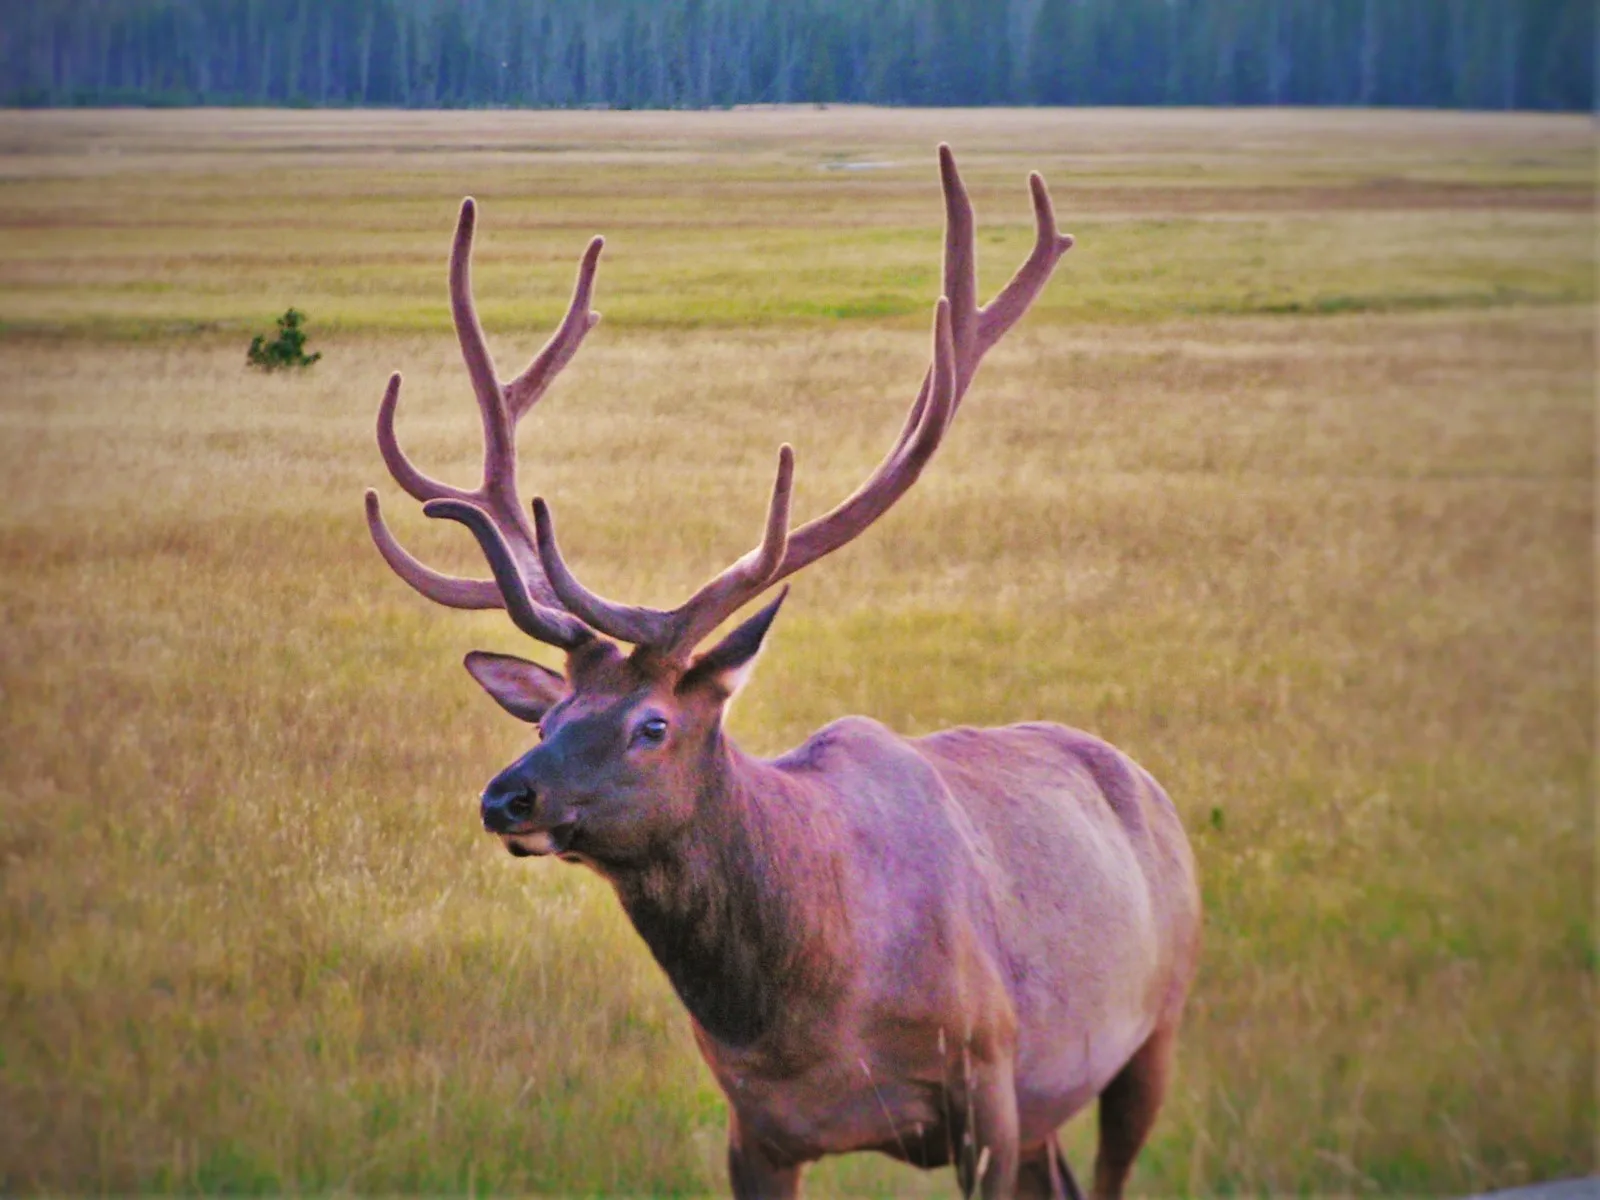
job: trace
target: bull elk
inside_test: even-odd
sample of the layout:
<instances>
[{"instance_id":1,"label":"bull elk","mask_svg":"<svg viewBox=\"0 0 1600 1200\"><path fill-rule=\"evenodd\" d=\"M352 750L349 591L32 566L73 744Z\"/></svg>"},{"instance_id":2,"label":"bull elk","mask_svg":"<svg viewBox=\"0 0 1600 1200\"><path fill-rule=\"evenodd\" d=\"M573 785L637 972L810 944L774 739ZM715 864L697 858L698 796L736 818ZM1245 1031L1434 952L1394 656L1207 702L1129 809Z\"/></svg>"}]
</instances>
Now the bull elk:
<instances>
[{"instance_id":1,"label":"bull elk","mask_svg":"<svg viewBox=\"0 0 1600 1200\"><path fill-rule=\"evenodd\" d=\"M463 201L448 267L453 321L481 412L485 448L482 484L470 491L427 478L401 452L393 429L401 376L392 375L378 413L377 439L388 470L429 516L463 523L486 555L493 581L448 577L422 564L395 542L369 489L366 518L380 553L397 574L426 598L454 608L503 608L526 635L566 652L564 675L515 656L470 652L465 668L511 714L538 727L539 743L492 779L481 795L481 822L515 857L553 855L604 876L689 1012L698 1045L728 1100L728 1167L736 1197L796 1195L804 1165L824 1155L872 1149L926 1168L955 1163L963 1195L1080 1197L1057 1141L1058 1127L1099 1097L1095 1196L1118 1197L1168 1088L1179 1022L1198 956L1199 903L1192 857L1175 808L1154 778L1117 749L1086 733L1047 722L904 737L863 716L843 717L770 762L744 755L723 731L723 710L747 677L787 589L704 652L695 649L727 618L795 572L858 537L907 492L938 447L985 354L1022 317L1073 240L1058 232L1043 179L1030 176L1038 240L1017 273L988 306L977 306L973 211L948 146L939 148L946 219L942 293L934 308L931 363L894 446L856 492L826 514L790 530L793 451L781 447L761 542L670 612L612 602L584 587L564 561L546 502L534 499L531 524L517 497L514 432L599 318L589 307L602 241L595 237L582 258L570 307L554 336L515 380L498 380L476 313L468 274L477 208Z\"/></svg>"}]
</instances>

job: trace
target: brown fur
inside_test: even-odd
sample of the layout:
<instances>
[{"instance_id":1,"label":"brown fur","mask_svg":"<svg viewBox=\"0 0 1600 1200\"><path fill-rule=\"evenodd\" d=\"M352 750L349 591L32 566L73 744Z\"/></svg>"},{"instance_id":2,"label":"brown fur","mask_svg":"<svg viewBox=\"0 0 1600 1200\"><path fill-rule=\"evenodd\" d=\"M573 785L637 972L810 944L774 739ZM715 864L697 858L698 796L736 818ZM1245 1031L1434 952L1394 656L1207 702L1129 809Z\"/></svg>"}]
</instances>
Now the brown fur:
<instances>
[{"instance_id":1,"label":"brown fur","mask_svg":"<svg viewBox=\"0 0 1600 1200\"><path fill-rule=\"evenodd\" d=\"M844 718L772 762L747 758L721 731L722 677L747 665L724 648L749 631L744 627L702 660L726 659L722 676L612 657L585 669L575 692L544 716L545 742L496 778L485 797L527 787L540 797L532 818L504 836L513 843L583 813L565 852L603 874L691 1014L701 1050L730 1101L731 1172L738 1195L787 1194L803 1164L824 1155L871 1148L926 1167L953 1162L988 1195L1071 1195L1077 1185L1053 1148L1057 1128L1099 1095L1103 1128L1095 1194L1116 1196L1159 1106L1198 946L1199 904L1190 854L1173 806L1149 774L1091 735L1050 724L953 730L910 741L865 718ZM642 713L664 717L672 733L645 752L627 743ZM612 747L596 787L594 745Z\"/></svg>"},{"instance_id":2,"label":"brown fur","mask_svg":"<svg viewBox=\"0 0 1600 1200\"><path fill-rule=\"evenodd\" d=\"M617 604L584 588L562 560L548 506L536 499L532 529L517 500L514 430L598 319L588 308L601 242L590 243L562 326L524 372L507 384L496 377L471 296L469 259L477 208L464 201L450 261L452 313L485 428L485 477L470 491L427 478L400 453L393 426L400 377L393 376L379 411L379 447L396 480L434 516L464 523L479 541L495 580L453 579L422 565L396 543L368 492L368 526L384 559L421 594L454 608L504 607L521 630L568 653L566 677L507 655L469 654L466 668L510 713L539 725L543 740L487 786L482 821L517 856L556 854L604 875L692 1017L699 1046L729 1101L729 1176L739 1197L795 1195L803 1165L825 1154L874 1149L929 1168L954 1163L964 1194L1077 1197L1079 1188L1059 1153L1056 1130L1097 1096L1102 1098L1095 1195L1117 1197L1160 1106L1198 950L1199 900L1191 854L1172 804L1150 776L1120 752L1087 734L1048 723L949 731L910 741L863 717L843 718L770 763L748 758L723 735L722 712L752 666L783 595L696 658L694 646L725 618L793 572L860 535L910 488L939 446L984 355L1025 313L1073 239L1058 232L1043 179L1029 179L1038 234L1028 259L988 305L977 305L974 215L948 146L939 149L946 214L944 293L936 303L931 364L896 444L869 478L838 507L790 531L793 452L782 447L761 543L670 612ZM637 647L627 655L600 633Z\"/></svg>"}]
</instances>

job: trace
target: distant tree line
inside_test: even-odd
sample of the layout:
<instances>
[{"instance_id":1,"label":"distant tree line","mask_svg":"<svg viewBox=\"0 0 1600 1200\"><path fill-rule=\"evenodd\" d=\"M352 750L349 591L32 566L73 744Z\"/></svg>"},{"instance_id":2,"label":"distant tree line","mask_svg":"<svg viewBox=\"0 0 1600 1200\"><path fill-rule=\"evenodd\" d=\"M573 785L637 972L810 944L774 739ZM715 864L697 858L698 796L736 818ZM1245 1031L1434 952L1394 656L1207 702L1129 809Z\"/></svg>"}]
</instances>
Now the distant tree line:
<instances>
[{"instance_id":1,"label":"distant tree line","mask_svg":"<svg viewBox=\"0 0 1600 1200\"><path fill-rule=\"evenodd\" d=\"M1082 104L1361 105L1592 110L1596 40L1594 0L0 0L0 102L10 105L138 104L701 107L770 102L859 102L906 105Z\"/></svg>"}]
</instances>

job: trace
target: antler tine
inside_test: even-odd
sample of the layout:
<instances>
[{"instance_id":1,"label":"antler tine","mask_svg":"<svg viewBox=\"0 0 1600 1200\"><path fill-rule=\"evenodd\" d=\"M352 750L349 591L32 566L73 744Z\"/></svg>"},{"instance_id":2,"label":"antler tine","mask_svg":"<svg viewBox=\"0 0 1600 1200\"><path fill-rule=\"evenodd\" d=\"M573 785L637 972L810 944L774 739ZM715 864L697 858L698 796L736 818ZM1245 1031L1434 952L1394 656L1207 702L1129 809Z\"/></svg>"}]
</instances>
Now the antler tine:
<instances>
[{"instance_id":1,"label":"antler tine","mask_svg":"<svg viewBox=\"0 0 1600 1200\"><path fill-rule=\"evenodd\" d=\"M976 367L976 357L971 353L975 343L979 312L976 302L975 216L970 199L955 163L953 152L948 143L939 143L938 150L940 173L946 220L943 266L943 295L949 300L952 310L952 332L958 363L970 359L973 369L967 373L957 372L958 402ZM883 470L895 459L920 426L927 402L932 378L931 366L922 381L916 398L889 453L878 469Z\"/></svg>"},{"instance_id":2,"label":"antler tine","mask_svg":"<svg viewBox=\"0 0 1600 1200\"><path fill-rule=\"evenodd\" d=\"M365 494L365 511L370 534L382 557L396 574L426 598L445 606L464 609L490 609L504 606L494 582L446 575L424 565L400 545L384 521L376 491L368 489ZM427 476L413 465L398 445L394 424L402 378L400 372L391 373L377 416L377 439L381 454L393 478L411 497L424 502L436 499L467 499L471 494Z\"/></svg>"},{"instance_id":3,"label":"antler tine","mask_svg":"<svg viewBox=\"0 0 1600 1200\"><path fill-rule=\"evenodd\" d=\"M975 341L978 322L974 210L956 166L952 150L948 144L942 142L938 148L941 184L945 202L946 221L943 270L944 295L950 302L953 339L958 363L969 358ZM964 383L958 370L958 386Z\"/></svg>"},{"instance_id":4,"label":"antler tine","mask_svg":"<svg viewBox=\"0 0 1600 1200\"><path fill-rule=\"evenodd\" d=\"M467 499L470 494L462 490L429 477L414 466L399 447L394 424L402 378L400 372L394 372L391 376L380 404L377 420L377 439L381 454L393 478L412 497L423 502L437 498Z\"/></svg>"},{"instance_id":5,"label":"antler tine","mask_svg":"<svg viewBox=\"0 0 1600 1200\"><path fill-rule=\"evenodd\" d=\"M592 239L581 260L573 294L567 311L558 329L521 374L505 387L506 400L513 425L539 400L555 377L574 356L586 335L600 321L600 314L589 307L600 255L604 246L604 238L597 236Z\"/></svg>"},{"instance_id":6,"label":"antler tine","mask_svg":"<svg viewBox=\"0 0 1600 1200\"><path fill-rule=\"evenodd\" d=\"M504 601L495 583L487 580L474 580L445 575L426 566L401 547L388 529L382 517L377 493L369 488L365 494L366 517L370 533L381 555L396 574L426 598L445 606L462 609L491 609L505 607Z\"/></svg>"},{"instance_id":7,"label":"antler tine","mask_svg":"<svg viewBox=\"0 0 1600 1200\"><path fill-rule=\"evenodd\" d=\"M792 447L786 443L780 446L778 464L761 544L704 585L677 612L678 619L666 655L675 657L687 653L726 618L769 586L787 551L789 518L793 479L794 459Z\"/></svg>"},{"instance_id":8,"label":"antler tine","mask_svg":"<svg viewBox=\"0 0 1600 1200\"><path fill-rule=\"evenodd\" d=\"M1075 240L1072 235L1060 233L1056 226L1051 198L1043 177L1035 171L1028 177L1037 226L1036 243L1028 258L991 302L979 312L978 355L986 353L1023 315L1047 282L1061 256L1073 247Z\"/></svg>"},{"instance_id":9,"label":"antler tine","mask_svg":"<svg viewBox=\"0 0 1600 1200\"><path fill-rule=\"evenodd\" d=\"M513 485L515 448L505 400L476 310L471 281L471 254L475 229L476 205L472 196L462 200L452 247L449 268L449 289L452 316L463 358L480 406L484 440L484 498Z\"/></svg>"},{"instance_id":10,"label":"antler tine","mask_svg":"<svg viewBox=\"0 0 1600 1200\"><path fill-rule=\"evenodd\" d=\"M655 643L664 639L671 615L660 610L614 603L588 590L575 577L565 563L556 541L549 509L542 497L536 497L532 503L537 548L543 568L558 599L574 615L602 633L635 644Z\"/></svg>"},{"instance_id":11,"label":"antler tine","mask_svg":"<svg viewBox=\"0 0 1600 1200\"><path fill-rule=\"evenodd\" d=\"M594 638L593 632L576 617L540 604L530 597L525 581L499 527L488 513L470 502L454 499L440 499L425 503L423 511L429 517L453 520L465 525L474 534L493 572L498 591L510 616L519 629L538 640L569 651Z\"/></svg>"},{"instance_id":12,"label":"antler tine","mask_svg":"<svg viewBox=\"0 0 1600 1200\"><path fill-rule=\"evenodd\" d=\"M534 500L533 507L537 544L543 567L559 599L572 613L603 633L649 649L663 658L680 658L727 616L764 590L784 557L787 544L794 461L792 448L786 443L781 448L761 544L701 587L682 606L670 611L618 604L588 590L572 573L560 554L548 505L541 497Z\"/></svg>"}]
</instances>

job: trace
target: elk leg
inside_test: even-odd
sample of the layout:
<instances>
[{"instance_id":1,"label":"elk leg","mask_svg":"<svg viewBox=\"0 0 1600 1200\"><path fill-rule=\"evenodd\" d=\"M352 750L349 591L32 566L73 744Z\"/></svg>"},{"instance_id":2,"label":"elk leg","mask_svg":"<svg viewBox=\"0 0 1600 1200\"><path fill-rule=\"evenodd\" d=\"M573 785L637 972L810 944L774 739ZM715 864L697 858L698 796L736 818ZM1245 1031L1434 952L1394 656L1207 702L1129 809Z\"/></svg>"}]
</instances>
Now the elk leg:
<instances>
[{"instance_id":1,"label":"elk leg","mask_svg":"<svg viewBox=\"0 0 1600 1200\"><path fill-rule=\"evenodd\" d=\"M1072 1173L1056 1137L1053 1135L1043 1143L1023 1152L1019 1165L1017 1193L1018 1200L1084 1200L1083 1194Z\"/></svg>"},{"instance_id":2,"label":"elk leg","mask_svg":"<svg viewBox=\"0 0 1600 1200\"><path fill-rule=\"evenodd\" d=\"M1176 1025L1157 1029L1105 1089L1099 1098L1099 1137L1095 1167L1093 1200L1120 1200L1128 1174L1155 1121L1169 1083L1176 1042Z\"/></svg>"},{"instance_id":3,"label":"elk leg","mask_svg":"<svg viewBox=\"0 0 1600 1200\"><path fill-rule=\"evenodd\" d=\"M728 1164L731 1189L735 1200L786 1200L800 1195L801 1166L797 1164L778 1164L756 1140L742 1137L736 1114L729 1108Z\"/></svg>"},{"instance_id":4,"label":"elk leg","mask_svg":"<svg viewBox=\"0 0 1600 1200\"><path fill-rule=\"evenodd\" d=\"M969 1087L970 1121L963 1135L957 1162L958 1179L963 1196L980 1195L985 1200L1008 1200L1016 1194L1019 1162L1018 1120L1012 1062L1007 1058L1000 1062L975 1065Z\"/></svg>"}]
</instances>

